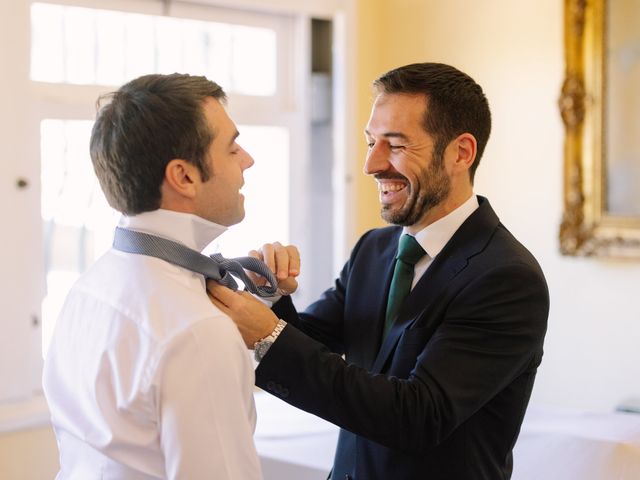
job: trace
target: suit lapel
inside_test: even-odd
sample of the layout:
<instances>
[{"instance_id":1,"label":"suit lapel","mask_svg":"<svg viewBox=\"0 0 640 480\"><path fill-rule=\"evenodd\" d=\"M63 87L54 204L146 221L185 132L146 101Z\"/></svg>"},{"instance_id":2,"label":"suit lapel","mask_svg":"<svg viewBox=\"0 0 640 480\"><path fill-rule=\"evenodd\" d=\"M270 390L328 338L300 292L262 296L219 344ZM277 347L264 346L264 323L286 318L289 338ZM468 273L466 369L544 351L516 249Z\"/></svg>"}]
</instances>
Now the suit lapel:
<instances>
[{"instance_id":1,"label":"suit lapel","mask_svg":"<svg viewBox=\"0 0 640 480\"><path fill-rule=\"evenodd\" d=\"M400 310L397 318L382 344L372 368L372 373L381 373L391 353L395 351L398 342L404 331L411 326L420 315L439 294L452 278L466 266L466 258L449 258L445 261L437 261L442 258L439 254L429 268L413 289Z\"/></svg>"},{"instance_id":2,"label":"suit lapel","mask_svg":"<svg viewBox=\"0 0 640 480\"><path fill-rule=\"evenodd\" d=\"M364 290L367 296L367 300L371 305L373 324L371 327L371 332L375 338L371 341L363 342L363 365L370 367L373 363L378 355L385 317L388 293L395 263L395 256L397 252L398 242L402 230L399 227L391 236L390 240L386 243L381 251L374 258L375 265L379 265L378 271L369 278L367 282L369 286Z\"/></svg>"},{"instance_id":3,"label":"suit lapel","mask_svg":"<svg viewBox=\"0 0 640 480\"><path fill-rule=\"evenodd\" d=\"M404 331L409 328L454 277L468 266L469 258L475 255L485 247L499 222L499 220L485 198L478 196L480 206L461 226L443 249L437 256L407 298L388 334L381 346L371 369L372 373L381 373L389 357L394 352L398 342ZM384 297L383 318L391 275L390 272ZM393 248L398 248L396 243Z\"/></svg>"}]
</instances>

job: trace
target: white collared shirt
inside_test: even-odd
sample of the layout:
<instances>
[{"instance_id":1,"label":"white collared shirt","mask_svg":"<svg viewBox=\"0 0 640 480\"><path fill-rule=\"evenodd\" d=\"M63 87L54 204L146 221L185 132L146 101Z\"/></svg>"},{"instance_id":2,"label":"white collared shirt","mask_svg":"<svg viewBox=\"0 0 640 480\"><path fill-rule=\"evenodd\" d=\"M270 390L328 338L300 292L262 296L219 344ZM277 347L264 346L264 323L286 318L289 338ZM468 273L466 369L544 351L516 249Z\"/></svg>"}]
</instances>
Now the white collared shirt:
<instances>
[{"instance_id":1,"label":"white collared shirt","mask_svg":"<svg viewBox=\"0 0 640 480\"><path fill-rule=\"evenodd\" d=\"M261 478L260 464L253 441L256 416L253 397L254 369L245 345L234 323L208 300L203 276L156 258L126 253L111 249L82 275L69 294L58 320L45 363L43 385L59 447L61 469L57 479L194 479L255 480ZM121 219L121 226L165 237L200 251L226 229L196 216L163 209Z\"/></svg>"},{"instance_id":2,"label":"white collared shirt","mask_svg":"<svg viewBox=\"0 0 640 480\"><path fill-rule=\"evenodd\" d=\"M427 254L427 255L415 264L413 281L412 290L431 264L433 260L440 252L464 222L479 206L476 195L474 194L460 206L447 215L426 227L414 235L413 235ZM405 227L402 234L410 234Z\"/></svg>"}]
</instances>

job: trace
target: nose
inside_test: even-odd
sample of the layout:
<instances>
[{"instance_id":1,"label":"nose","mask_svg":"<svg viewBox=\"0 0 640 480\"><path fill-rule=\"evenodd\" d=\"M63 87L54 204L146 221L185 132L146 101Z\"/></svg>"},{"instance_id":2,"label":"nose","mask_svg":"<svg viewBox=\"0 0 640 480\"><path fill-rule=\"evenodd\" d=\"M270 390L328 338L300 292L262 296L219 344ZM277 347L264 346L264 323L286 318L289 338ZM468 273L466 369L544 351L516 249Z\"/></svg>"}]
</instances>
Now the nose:
<instances>
[{"instance_id":1,"label":"nose","mask_svg":"<svg viewBox=\"0 0 640 480\"><path fill-rule=\"evenodd\" d=\"M388 170L390 166L388 159L388 153L381 142L378 142L369 148L364 165L364 174L373 175Z\"/></svg>"},{"instance_id":2,"label":"nose","mask_svg":"<svg viewBox=\"0 0 640 480\"><path fill-rule=\"evenodd\" d=\"M252 156L247 152L243 149L243 155L244 155L242 160L241 165L242 170L245 170L253 166L255 162Z\"/></svg>"}]
</instances>

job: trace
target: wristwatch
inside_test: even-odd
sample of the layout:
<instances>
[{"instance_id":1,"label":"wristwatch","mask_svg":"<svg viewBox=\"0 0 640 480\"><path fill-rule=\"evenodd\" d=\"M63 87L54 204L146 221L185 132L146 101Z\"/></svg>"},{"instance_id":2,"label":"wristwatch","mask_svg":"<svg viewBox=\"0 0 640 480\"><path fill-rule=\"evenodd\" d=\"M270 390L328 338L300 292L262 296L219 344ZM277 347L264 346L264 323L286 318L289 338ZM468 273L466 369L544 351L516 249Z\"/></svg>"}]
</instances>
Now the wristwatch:
<instances>
[{"instance_id":1,"label":"wristwatch","mask_svg":"<svg viewBox=\"0 0 640 480\"><path fill-rule=\"evenodd\" d=\"M287 324L283 319L279 319L274 329L270 334L263 338L257 341L254 345L254 357L256 362L260 362L266 354L271 346L283 330Z\"/></svg>"}]
</instances>

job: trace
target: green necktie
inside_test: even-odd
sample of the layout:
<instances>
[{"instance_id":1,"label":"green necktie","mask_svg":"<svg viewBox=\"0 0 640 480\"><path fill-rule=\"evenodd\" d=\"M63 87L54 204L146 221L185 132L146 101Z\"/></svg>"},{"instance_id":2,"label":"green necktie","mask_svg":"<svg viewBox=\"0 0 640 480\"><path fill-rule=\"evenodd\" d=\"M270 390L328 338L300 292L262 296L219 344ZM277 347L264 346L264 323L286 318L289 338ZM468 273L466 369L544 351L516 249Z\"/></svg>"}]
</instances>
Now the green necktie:
<instances>
[{"instance_id":1,"label":"green necktie","mask_svg":"<svg viewBox=\"0 0 640 480\"><path fill-rule=\"evenodd\" d=\"M414 266L426 253L412 235L403 234L400 240L397 254L395 267L390 287L387 305L383 338L385 338L393 323L404 301L410 292L414 274Z\"/></svg>"}]
</instances>

